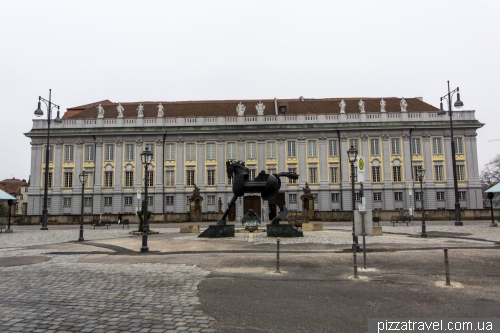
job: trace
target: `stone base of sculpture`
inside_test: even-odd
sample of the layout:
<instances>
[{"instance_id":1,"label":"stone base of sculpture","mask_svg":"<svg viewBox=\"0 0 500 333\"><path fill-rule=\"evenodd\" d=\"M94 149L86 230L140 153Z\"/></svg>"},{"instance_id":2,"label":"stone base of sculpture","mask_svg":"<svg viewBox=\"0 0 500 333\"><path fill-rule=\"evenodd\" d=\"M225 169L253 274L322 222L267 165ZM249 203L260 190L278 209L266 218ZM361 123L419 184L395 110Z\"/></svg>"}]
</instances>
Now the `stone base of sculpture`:
<instances>
[{"instance_id":1,"label":"stone base of sculpture","mask_svg":"<svg viewBox=\"0 0 500 333\"><path fill-rule=\"evenodd\" d=\"M209 225L209 227L202 233L197 237L215 238L230 237L235 237L235 226L233 225Z\"/></svg>"},{"instance_id":2,"label":"stone base of sculpture","mask_svg":"<svg viewBox=\"0 0 500 333\"><path fill-rule=\"evenodd\" d=\"M295 228L290 224L267 224L267 237L303 237L303 232Z\"/></svg>"}]
</instances>

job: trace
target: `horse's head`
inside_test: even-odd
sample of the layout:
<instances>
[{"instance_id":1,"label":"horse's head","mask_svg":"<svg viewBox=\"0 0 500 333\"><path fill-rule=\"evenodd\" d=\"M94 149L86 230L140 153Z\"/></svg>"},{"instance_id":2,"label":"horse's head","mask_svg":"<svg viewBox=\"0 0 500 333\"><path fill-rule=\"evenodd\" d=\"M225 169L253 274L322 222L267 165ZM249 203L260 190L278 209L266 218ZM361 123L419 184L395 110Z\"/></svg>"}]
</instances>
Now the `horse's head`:
<instances>
[{"instance_id":1,"label":"horse's head","mask_svg":"<svg viewBox=\"0 0 500 333\"><path fill-rule=\"evenodd\" d=\"M248 174L248 170L245 165L246 164L242 161L234 161L228 160L226 163L226 169L228 177L229 178L237 177L238 176L243 174Z\"/></svg>"}]
</instances>

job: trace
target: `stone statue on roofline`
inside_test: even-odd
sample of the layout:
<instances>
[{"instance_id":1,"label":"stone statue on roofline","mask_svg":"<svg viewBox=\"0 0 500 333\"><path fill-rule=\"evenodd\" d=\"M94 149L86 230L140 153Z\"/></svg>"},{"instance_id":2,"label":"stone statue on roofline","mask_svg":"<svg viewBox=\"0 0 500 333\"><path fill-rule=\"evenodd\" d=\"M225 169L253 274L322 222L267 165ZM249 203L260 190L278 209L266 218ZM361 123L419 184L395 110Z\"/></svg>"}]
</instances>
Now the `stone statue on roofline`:
<instances>
[{"instance_id":1,"label":"stone statue on roofline","mask_svg":"<svg viewBox=\"0 0 500 333\"><path fill-rule=\"evenodd\" d=\"M381 107L380 112L386 112L385 106L386 108L386 103L383 98L382 100L381 98L380 105Z\"/></svg>"},{"instance_id":2,"label":"stone statue on roofline","mask_svg":"<svg viewBox=\"0 0 500 333\"><path fill-rule=\"evenodd\" d=\"M104 118L104 111L105 113L104 109L100 103L97 107L98 113L98 117L96 118Z\"/></svg>"},{"instance_id":3,"label":"stone statue on roofline","mask_svg":"<svg viewBox=\"0 0 500 333\"><path fill-rule=\"evenodd\" d=\"M163 117L164 115L164 108L162 104L160 102L157 107L158 111L158 113L157 117Z\"/></svg>"},{"instance_id":4,"label":"stone statue on roofline","mask_svg":"<svg viewBox=\"0 0 500 333\"><path fill-rule=\"evenodd\" d=\"M261 102L259 102L256 106L257 114L260 116L264 115L265 105Z\"/></svg>"},{"instance_id":5,"label":"stone statue on roofline","mask_svg":"<svg viewBox=\"0 0 500 333\"><path fill-rule=\"evenodd\" d=\"M144 117L144 113L143 115L144 109L144 107L141 102L137 109L138 113L138 117Z\"/></svg>"},{"instance_id":6,"label":"stone statue on roofline","mask_svg":"<svg viewBox=\"0 0 500 333\"><path fill-rule=\"evenodd\" d=\"M404 98L402 98L400 102L401 112L405 112L407 111L407 107L408 105Z\"/></svg>"},{"instance_id":7,"label":"stone statue on roofline","mask_svg":"<svg viewBox=\"0 0 500 333\"><path fill-rule=\"evenodd\" d=\"M246 108L241 102L237 105L236 109L238 116L243 116Z\"/></svg>"},{"instance_id":8,"label":"stone statue on roofline","mask_svg":"<svg viewBox=\"0 0 500 333\"><path fill-rule=\"evenodd\" d=\"M339 104L340 108L340 113L345 113L346 103L344 100L343 98Z\"/></svg>"},{"instance_id":9,"label":"stone statue on roofline","mask_svg":"<svg viewBox=\"0 0 500 333\"><path fill-rule=\"evenodd\" d=\"M365 113L365 102L362 100L360 100L358 104L360 112L361 113Z\"/></svg>"},{"instance_id":10,"label":"stone statue on roofline","mask_svg":"<svg viewBox=\"0 0 500 333\"><path fill-rule=\"evenodd\" d=\"M118 115L117 119L118 118L123 118L123 114L124 108L121 104L120 102L117 107Z\"/></svg>"}]
</instances>

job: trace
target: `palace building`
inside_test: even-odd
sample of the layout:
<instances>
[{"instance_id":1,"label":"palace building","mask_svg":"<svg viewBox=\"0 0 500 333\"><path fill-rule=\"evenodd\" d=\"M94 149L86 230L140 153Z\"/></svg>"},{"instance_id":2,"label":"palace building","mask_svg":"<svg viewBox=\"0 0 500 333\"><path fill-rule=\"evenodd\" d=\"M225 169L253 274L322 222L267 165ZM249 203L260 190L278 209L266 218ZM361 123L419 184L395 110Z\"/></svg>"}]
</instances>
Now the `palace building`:
<instances>
[{"instance_id":1,"label":"palace building","mask_svg":"<svg viewBox=\"0 0 500 333\"><path fill-rule=\"evenodd\" d=\"M353 145L364 159L365 167L363 186L367 209L388 210L419 208L421 193L415 170L420 166L426 170L423 182L426 209L454 209L454 195L451 144L453 138L456 146L457 176L461 208L482 208L482 192L480 184L476 144L476 130L484 125L475 119L475 111L453 111L454 138L450 137L450 117L437 115L438 109L419 98L347 98L301 99L116 103L107 100L68 109L62 118L62 124L52 124L50 134L49 175L49 215L81 214L81 186L78 175L84 170L90 174L85 185L84 210L85 214L113 213L134 213L139 205L138 192L144 189L144 169L139 155L147 148L154 153L148 173L148 203L152 213L189 213L189 198L197 185L203 198L203 212L217 212L219 197L226 207L232 196L231 182L225 170L226 160L243 160L249 169L251 179L262 170L268 173L293 171L301 175L298 180L284 180L281 187L288 209L301 211L300 197L307 182L315 199L315 211L352 210L350 167L347 151ZM26 134L31 140L32 149L28 215L42 215L47 119L35 119L31 130ZM264 215L266 220L276 214L276 208L253 194L238 200L228 219L238 221L249 208ZM356 200L359 200L359 183L356 187Z\"/></svg>"}]
</instances>

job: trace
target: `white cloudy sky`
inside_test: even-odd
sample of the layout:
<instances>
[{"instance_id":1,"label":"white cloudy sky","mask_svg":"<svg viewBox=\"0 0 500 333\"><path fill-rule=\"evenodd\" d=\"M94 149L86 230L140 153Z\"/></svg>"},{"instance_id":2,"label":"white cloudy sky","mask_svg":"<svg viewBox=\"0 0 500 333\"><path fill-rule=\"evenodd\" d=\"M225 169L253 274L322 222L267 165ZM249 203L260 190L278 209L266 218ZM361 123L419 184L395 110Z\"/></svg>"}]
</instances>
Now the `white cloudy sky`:
<instances>
[{"instance_id":1,"label":"white cloudy sky","mask_svg":"<svg viewBox=\"0 0 500 333\"><path fill-rule=\"evenodd\" d=\"M423 97L426 102L439 107L439 98L447 93L447 79L453 89L459 86L465 110L476 110L476 118L487 125L478 131L479 168L500 152L500 141L488 141L500 138L499 115L495 105L500 91L499 1L431 0L406 1L398 0L314 1L237 1L233 0L191 1L100 1L0 0L0 28L2 32L0 59L0 91L3 143L0 147L0 178L28 178L30 170L30 140L22 134L30 130L39 95L46 98L51 87L53 101L64 109L105 99L113 101L157 101L229 99L356 97Z\"/></svg>"}]
</instances>

